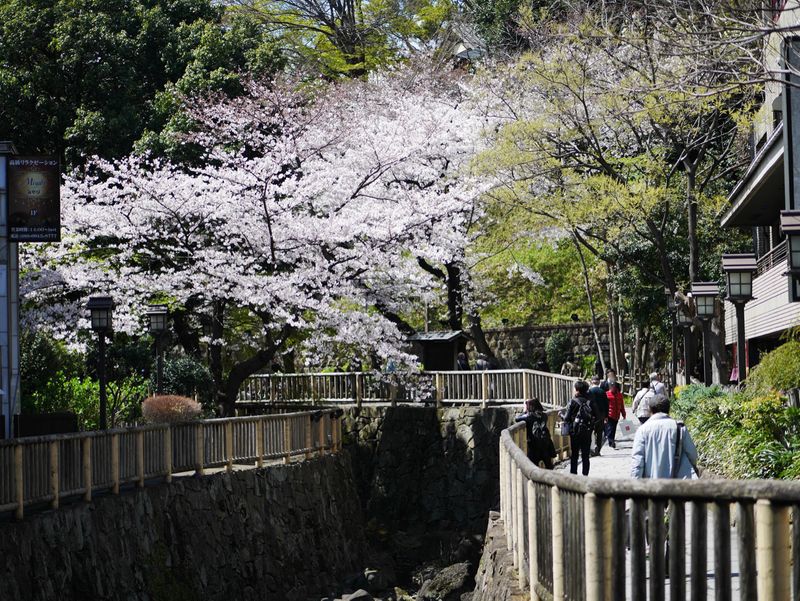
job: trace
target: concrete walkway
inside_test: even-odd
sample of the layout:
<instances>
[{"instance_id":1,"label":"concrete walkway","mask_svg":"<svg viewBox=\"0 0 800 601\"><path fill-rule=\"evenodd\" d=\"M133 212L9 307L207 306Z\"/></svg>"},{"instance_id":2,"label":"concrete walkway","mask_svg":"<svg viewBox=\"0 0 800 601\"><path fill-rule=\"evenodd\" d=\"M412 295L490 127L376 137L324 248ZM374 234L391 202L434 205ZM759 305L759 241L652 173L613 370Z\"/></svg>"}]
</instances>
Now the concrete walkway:
<instances>
[{"instance_id":1,"label":"concrete walkway","mask_svg":"<svg viewBox=\"0 0 800 601\"><path fill-rule=\"evenodd\" d=\"M632 436L628 438L617 438L616 449L604 446L599 457L591 457L590 462L590 477L597 478L630 478L630 458L632 447ZM706 579L707 583L707 599L715 599L714 552L714 524L717 516L712 511L708 511L707 520L707 539L708 543ZM739 601L738 536L735 526L731 526L731 585L733 601ZM686 573L689 574L691 556L689 524L691 524L692 505L687 502L685 519L686 529L685 537L686 543ZM627 589L627 598L632 600L630 573L630 555L628 553L626 575ZM570 464L568 460L556 466L556 470L569 472ZM690 583L687 576L686 589L686 598L689 598ZM665 598L669 600L669 579L667 579ZM578 471L580 475L582 467L579 463ZM649 561L648 563L648 579L649 577Z\"/></svg>"}]
</instances>

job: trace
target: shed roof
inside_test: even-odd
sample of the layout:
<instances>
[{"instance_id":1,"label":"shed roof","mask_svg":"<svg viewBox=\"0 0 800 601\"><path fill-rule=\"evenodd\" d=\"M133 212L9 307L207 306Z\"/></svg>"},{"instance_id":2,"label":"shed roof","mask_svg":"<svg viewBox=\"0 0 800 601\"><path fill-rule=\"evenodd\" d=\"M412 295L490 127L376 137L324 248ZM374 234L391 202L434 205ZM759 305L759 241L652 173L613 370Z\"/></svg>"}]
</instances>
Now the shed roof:
<instances>
[{"instance_id":1,"label":"shed roof","mask_svg":"<svg viewBox=\"0 0 800 601\"><path fill-rule=\"evenodd\" d=\"M466 337L465 332L458 330L460 331L440 331L418 332L410 336L407 340L421 342L450 342L462 337Z\"/></svg>"}]
</instances>

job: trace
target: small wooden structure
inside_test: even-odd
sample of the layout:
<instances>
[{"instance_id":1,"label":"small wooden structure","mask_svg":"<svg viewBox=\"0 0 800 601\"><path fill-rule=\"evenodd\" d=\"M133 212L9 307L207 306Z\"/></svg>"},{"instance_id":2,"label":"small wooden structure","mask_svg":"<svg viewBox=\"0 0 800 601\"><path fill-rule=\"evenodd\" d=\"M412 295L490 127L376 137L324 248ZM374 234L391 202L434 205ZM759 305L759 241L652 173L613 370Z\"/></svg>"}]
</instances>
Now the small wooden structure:
<instances>
[{"instance_id":1,"label":"small wooden structure","mask_svg":"<svg viewBox=\"0 0 800 601\"><path fill-rule=\"evenodd\" d=\"M464 332L460 331L441 331L419 332L407 338L412 344L414 353L419 357L426 371L448 371L457 369L457 354L465 349L467 337Z\"/></svg>"}]
</instances>

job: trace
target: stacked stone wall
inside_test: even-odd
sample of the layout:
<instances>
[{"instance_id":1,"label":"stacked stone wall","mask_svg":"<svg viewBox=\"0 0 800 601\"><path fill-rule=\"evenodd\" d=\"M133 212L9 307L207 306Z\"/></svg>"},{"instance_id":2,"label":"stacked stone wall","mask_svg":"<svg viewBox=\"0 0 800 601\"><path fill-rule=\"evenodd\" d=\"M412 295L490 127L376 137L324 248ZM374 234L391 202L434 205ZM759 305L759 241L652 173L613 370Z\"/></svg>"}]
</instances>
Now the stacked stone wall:
<instances>
[{"instance_id":1,"label":"stacked stone wall","mask_svg":"<svg viewBox=\"0 0 800 601\"><path fill-rule=\"evenodd\" d=\"M487 342L500 362L502 368L535 368L539 360L545 357L545 346L548 339L556 332L565 332L570 336L572 353L577 361L586 356L597 355L597 351L591 324L581 323L559 325L529 326L485 330ZM608 324L599 324L598 329L601 342L607 357L608 341ZM477 353L471 343L467 348L473 363ZM561 366L549 366L554 370L558 370Z\"/></svg>"},{"instance_id":2,"label":"stacked stone wall","mask_svg":"<svg viewBox=\"0 0 800 601\"><path fill-rule=\"evenodd\" d=\"M363 515L358 502L349 458L342 454L289 465L185 478L114 496L110 495L56 510L31 515L21 522L0 523L0 598L4 601L84 601L90 599L141 601L225 600L250 601L305 600L362 566L365 551Z\"/></svg>"}]
</instances>

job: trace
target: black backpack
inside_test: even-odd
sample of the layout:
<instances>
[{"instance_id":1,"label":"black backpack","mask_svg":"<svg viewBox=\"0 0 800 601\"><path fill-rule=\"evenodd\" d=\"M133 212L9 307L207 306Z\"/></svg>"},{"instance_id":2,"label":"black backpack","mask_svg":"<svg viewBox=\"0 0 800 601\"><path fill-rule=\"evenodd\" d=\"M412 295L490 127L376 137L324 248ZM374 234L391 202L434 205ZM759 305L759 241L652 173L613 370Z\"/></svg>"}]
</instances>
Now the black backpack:
<instances>
[{"instance_id":1,"label":"black backpack","mask_svg":"<svg viewBox=\"0 0 800 601\"><path fill-rule=\"evenodd\" d=\"M550 439L550 434L548 430L547 425L546 419L545 419L535 421L532 425L531 432L531 439L534 441L545 441Z\"/></svg>"},{"instance_id":2,"label":"black backpack","mask_svg":"<svg viewBox=\"0 0 800 601\"><path fill-rule=\"evenodd\" d=\"M571 434L581 434L592 431L595 419L591 404L588 399L576 398L576 402L578 403L578 411L574 418L571 430Z\"/></svg>"}]
</instances>

